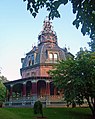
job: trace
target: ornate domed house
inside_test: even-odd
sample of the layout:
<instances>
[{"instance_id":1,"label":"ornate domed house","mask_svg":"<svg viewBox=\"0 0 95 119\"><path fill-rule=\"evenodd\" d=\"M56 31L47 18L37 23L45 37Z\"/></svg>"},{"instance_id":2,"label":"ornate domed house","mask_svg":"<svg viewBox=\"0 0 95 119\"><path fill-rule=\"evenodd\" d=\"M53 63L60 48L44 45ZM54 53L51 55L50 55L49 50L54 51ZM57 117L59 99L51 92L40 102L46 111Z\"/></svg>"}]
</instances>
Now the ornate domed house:
<instances>
[{"instance_id":1,"label":"ornate domed house","mask_svg":"<svg viewBox=\"0 0 95 119\"><path fill-rule=\"evenodd\" d=\"M49 76L48 71L52 69L53 65L55 65L58 61L59 60L66 60L67 57L73 56L72 54L68 52L66 48L64 49L60 48L58 45L57 40L57 36L52 27L51 23L47 17L43 25L43 29L39 35L38 36L38 46L34 46L31 51L26 54L25 58L21 58L22 66L22 67L20 70L20 71L22 78L17 80L6 82L5 85L7 88L6 100L5 105L8 106L32 106L36 100L40 100L47 105L52 103L54 102L58 102L62 101L63 94L53 85L52 77Z\"/></svg>"}]
</instances>

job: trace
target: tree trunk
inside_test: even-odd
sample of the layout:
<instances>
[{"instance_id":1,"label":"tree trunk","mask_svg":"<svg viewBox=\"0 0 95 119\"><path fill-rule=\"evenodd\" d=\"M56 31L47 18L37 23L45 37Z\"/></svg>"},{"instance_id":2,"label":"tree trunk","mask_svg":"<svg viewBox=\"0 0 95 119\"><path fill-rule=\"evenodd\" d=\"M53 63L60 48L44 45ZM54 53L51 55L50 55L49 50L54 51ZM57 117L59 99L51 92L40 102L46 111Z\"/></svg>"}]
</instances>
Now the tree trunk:
<instances>
[{"instance_id":1,"label":"tree trunk","mask_svg":"<svg viewBox=\"0 0 95 119\"><path fill-rule=\"evenodd\" d=\"M42 119L43 117L43 109L41 113L42 115Z\"/></svg>"},{"instance_id":2,"label":"tree trunk","mask_svg":"<svg viewBox=\"0 0 95 119\"><path fill-rule=\"evenodd\" d=\"M94 97L93 106L93 113L92 111L93 115L93 119L95 119L95 99Z\"/></svg>"},{"instance_id":3,"label":"tree trunk","mask_svg":"<svg viewBox=\"0 0 95 119\"><path fill-rule=\"evenodd\" d=\"M93 117L93 119L95 119L95 97L94 100L94 104L91 104L90 99L89 101L89 97L86 98L88 103L89 107L91 110Z\"/></svg>"},{"instance_id":4,"label":"tree trunk","mask_svg":"<svg viewBox=\"0 0 95 119\"><path fill-rule=\"evenodd\" d=\"M92 111L93 117L93 119L95 119L95 110Z\"/></svg>"}]
</instances>

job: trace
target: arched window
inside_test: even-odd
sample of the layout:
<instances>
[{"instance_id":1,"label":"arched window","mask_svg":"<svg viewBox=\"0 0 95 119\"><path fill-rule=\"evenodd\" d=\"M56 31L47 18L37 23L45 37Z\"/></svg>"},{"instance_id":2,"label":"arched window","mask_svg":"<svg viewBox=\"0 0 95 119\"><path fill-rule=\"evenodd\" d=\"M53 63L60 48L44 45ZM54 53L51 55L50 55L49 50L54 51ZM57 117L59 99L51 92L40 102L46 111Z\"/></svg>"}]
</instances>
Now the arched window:
<instances>
[{"instance_id":1,"label":"arched window","mask_svg":"<svg viewBox=\"0 0 95 119\"><path fill-rule=\"evenodd\" d=\"M54 60L58 60L58 54L56 52L54 55Z\"/></svg>"},{"instance_id":2,"label":"arched window","mask_svg":"<svg viewBox=\"0 0 95 119\"><path fill-rule=\"evenodd\" d=\"M53 54L51 52L49 55L50 60L51 59L53 59Z\"/></svg>"},{"instance_id":3,"label":"arched window","mask_svg":"<svg viewBox=\"0 0 95 119\"><path fill-rule=\"evenodd\" d=\"M30 59L29 62L28 66L31 66L32 65L32 61Z\"/></svg>"}]
</instances>

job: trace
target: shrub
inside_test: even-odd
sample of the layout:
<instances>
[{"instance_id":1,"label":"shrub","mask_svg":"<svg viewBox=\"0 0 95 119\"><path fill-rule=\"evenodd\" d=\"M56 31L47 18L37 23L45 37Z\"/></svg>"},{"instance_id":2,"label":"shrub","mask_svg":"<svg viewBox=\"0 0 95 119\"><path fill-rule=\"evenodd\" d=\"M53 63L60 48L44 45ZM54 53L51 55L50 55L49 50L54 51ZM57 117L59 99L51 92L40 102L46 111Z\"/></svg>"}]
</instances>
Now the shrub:
<instances>
[{"instance_id":1,"label":"shrub","mask_svg":"<svg viewBox=\"0 0 95 119\"><path fill-rule=\"evenodd\" d=\"M34 109L34 114L41 114L43 118L43 110L42 103L40 101L36 101L34 104L33 111Z\"/></svg>"}]
</instances>

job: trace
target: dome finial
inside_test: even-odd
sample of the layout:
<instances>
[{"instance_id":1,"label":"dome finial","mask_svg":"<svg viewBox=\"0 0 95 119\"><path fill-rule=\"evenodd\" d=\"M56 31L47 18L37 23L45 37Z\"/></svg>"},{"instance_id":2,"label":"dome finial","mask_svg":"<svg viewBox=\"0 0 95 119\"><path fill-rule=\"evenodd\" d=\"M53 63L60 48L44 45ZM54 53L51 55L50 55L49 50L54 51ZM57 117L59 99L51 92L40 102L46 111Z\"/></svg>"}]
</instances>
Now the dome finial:
<instances>
[{"instance_id":1,"label":"dome finial","mask_svg":"<svg viewBox=\"0 0 95 119\"><path fill-rule=\"evenodd\" d=\"M41 32L50 33L48 32L53 32L51 23L48 16L47 15L44 21L43 27L43 31Z\"/></svg>"},{"instance_id":2,"label":"dome finial","mask_svg":"<svg viewBox=\"0 0 95 119\"><path fill-rule=\"evenodd\" d=\"M45 42L46 41L50 41L58 43L57 42L57 38L56 33L53 29L52 24L51 25L52 21L51 23L48 16L47 15L43 23L43 29L40 34L39 33L38 39L40 42L39 43Z\"/></svg>"},{"instance_id":3,"label":"dome finial","mask_svg":"<svg viewBox=\"0 0 95 119\"><path fill-rule=\"evenodd\" d=\"M45 21L49 21L49 17L47 16L46 15Z\"/></svg>"}]
</instances>

